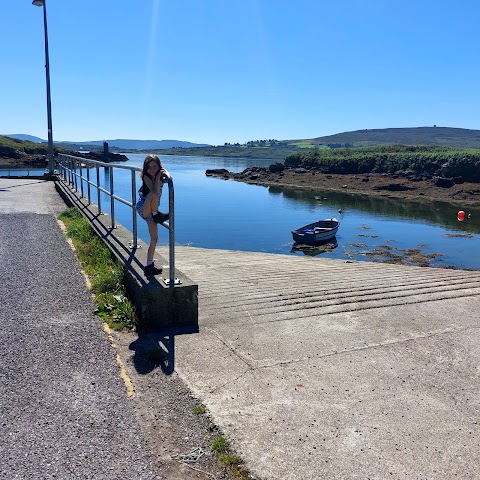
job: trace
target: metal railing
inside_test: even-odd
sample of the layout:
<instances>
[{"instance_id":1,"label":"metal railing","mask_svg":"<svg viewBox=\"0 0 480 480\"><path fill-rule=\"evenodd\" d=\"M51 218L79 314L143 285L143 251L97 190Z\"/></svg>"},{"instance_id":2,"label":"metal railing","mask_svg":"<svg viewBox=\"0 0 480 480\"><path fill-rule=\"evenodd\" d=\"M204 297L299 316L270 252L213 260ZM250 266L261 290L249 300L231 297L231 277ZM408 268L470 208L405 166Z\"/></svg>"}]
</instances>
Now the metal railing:
<instances>
[{"instance_id":1,"label":"metal railing","mask_svg":"<svg viewBox=\"0 0 480 480\"><path fill-rule=\"evenodd\" d=\"M91 204L92 188L96 189L96 196L98 215L102 214L102 192L110 198L110 207L111 229L116 228L115 207L115 200L131 208L132 214L132 226L133 240L130 248L136 249L138 245L137 212L135 208L137 197L137 190L136 177L142 168L108 163L59 153L57 164L61 179L76 189L82 197L86 197ZM175 277L175 263L174 244L175 240L174 229L174 190L172 177L167 170L166 175L168 187L169 219L168 223L159 224L169 230L169 278L164 281L171 288L180 283ZM131 191L128 199L115 194L114 172L117 168L130 171ZM102 167L108 177L108 188L106 188L107 178L102 186L100 179L100 171ZM95 170L94 180L91 177L91 169Z\"/></svg>"},{"instance_id":2,"label":"metal railing","mask_svg":"<svg viewBox=\"0 0 480 480\"><path fill-rule=\"evenodd\" d=\"M27 166L23 167L18 167L12 168L4 167L0 167L0 177L28 177L37 178L43 175L48 174L48 170L43 169L40 167L30 167Z\"/></svg>"}]
</instances>

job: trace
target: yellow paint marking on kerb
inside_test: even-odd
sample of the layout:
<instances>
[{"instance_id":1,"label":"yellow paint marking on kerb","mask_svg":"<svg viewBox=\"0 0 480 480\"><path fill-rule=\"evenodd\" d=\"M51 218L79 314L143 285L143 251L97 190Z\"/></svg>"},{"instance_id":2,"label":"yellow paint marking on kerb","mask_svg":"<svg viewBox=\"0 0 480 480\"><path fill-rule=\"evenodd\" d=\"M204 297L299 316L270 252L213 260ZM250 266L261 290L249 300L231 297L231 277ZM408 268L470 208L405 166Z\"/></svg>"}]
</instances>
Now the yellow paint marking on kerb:
<instances>
[{"instance_id":1,"label":"yellow paint marking on kerb","mask_svg":"<svg viewBox=\"0 0 480 480\"><path fill-rule=\"evenodd\" d=\"M117 363L120 369L120 376L125 383L126 391L128 397L134 397L134 388L132 383L127 373L124 365L118 353L117 352L116 359ZM110 327L105 323L103 323L103 328L106 333L111 345L115 349L117 349ZM91 283L89 278L83 269L80 270L85 280L88 289L91 290ZM66 224L57 218L57 222L64 235L67 231ZM66 237L68 243L74 252L76 250L72 240L70 238Z\"/></svg>"},{"instance_id":2,"label":"yellow paint marking on kerb","mask_svg":"<svg viewBox=\"0 0 480 480\"><path fill-rule=\"evenodd\" d=\"M92 285L90 279L86 273L81 267L80 269L81 273L83 276L87 286L88 290L92 290ZM57 218L57 223L59 224L60 228L65 235L66 235L67 231L67 227L66 227L65 223ZM67 237L65 237L72 251L76 253L76 249L74 244L71 238ZM78 261L78 256L77 259Z\"/></svg>"},{"instance_id":3,"label":"yellow paint marking on kerb","mask_svg":"<svg viewBox=\"0 0 480 480\"><path fill-rule=\"evenodd\" d=\"M124 382L126 388L126 392L128 397L133 397L135 392L134 391L134 387L126 371L126 369L121 358L117 352L116 359L117 363L120 369L120 376ZM116 349L117 347L114 341L111 331L110 327L105 323L103 323L103 328L106 333L109 340L113 348Z\"/></svg>"},{"instance_id":4,"label":"yellow paint marking on kerb","mask_svg":"<svg viewBox=\"0 0 480 480\"><path fill-rule=\"evenodd\" d=\"M133 397L134 395L134 388L132 383L127 373L123 363L119 355L117 354L116 358L118 364L120 368L120 376L124 382L125 383L126 391L128 397Z\"/></svg>"}]
</instances>

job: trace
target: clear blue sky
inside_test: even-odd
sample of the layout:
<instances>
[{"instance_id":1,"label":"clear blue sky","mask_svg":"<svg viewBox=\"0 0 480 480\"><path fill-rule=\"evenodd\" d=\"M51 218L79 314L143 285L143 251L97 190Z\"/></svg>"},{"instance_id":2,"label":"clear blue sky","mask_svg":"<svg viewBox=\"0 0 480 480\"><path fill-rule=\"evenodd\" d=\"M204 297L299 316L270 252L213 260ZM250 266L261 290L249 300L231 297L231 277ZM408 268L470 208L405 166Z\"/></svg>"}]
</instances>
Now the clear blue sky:
<instances>
[{"instance_id":1,"label":"clear blue sky","mask_svg":"<svg viewBox=\"0 0 480 480\"><path fill-rule=\"evenodd\" d=\"M263 139L288 139L309 138L367 128L441 126L480 129L480 2L476 0L82 0L47 0L54 140L151 139L172 139L215 144ZM0 134L24 133L47 139L43 22L42 8L31 5L31 0L2 0L0 39L2 58L0 81Z\"/></svg>"}]
</instances>

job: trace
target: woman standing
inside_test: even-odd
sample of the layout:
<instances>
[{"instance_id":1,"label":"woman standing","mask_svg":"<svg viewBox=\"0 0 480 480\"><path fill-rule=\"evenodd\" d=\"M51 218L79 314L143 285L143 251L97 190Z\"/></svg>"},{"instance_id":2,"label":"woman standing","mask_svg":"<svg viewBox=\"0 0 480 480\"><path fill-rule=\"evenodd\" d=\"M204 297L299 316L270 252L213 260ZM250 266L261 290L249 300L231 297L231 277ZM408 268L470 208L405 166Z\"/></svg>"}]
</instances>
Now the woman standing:
<instances>
[{"instance_id":1,"label":"woman standing","mask_svg":"<svg viewBox=\"0 0 480 480\"><path fill-rule=\"evenodd\" d=\"M169 215L158 211L163 185L167 180L165 175L166 171L163 167L159 158L157 155L148 155L144 161L142 171L140 175L142 180L142 185L139 191L140 197L136 205L136 209L140 216L147 222L150 238L150 242L147 254L147 262L144 268L145 275L156 275L162 273L162 269L155 267L153 258L158 239L158 223L162 223L169 219Z\"/></svg>"}]
</instances>

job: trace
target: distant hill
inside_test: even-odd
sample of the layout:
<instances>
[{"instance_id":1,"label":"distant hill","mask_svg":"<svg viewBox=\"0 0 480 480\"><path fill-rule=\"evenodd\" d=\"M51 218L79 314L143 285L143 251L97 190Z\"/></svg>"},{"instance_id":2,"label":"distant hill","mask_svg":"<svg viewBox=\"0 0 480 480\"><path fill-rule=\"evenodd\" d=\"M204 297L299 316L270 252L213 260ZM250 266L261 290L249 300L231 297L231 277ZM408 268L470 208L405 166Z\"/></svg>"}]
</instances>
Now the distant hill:
<instances>
[{"instance_id":1,"label":"distant hill","mask_svg":"<svg viewBox=\"0 0 480 480\"><path fill-rule=\"evenodd\" d=\"M149 150L177 148L188 148L203 147L210 146L207 144L197 144L185 141L171 140L140 140L118 139L111 140L105 140L109 145L109 149L132 150ZM81 146L84 148L89 148L93 146L103 148L104 140L100 141L74 142L54 142L56 143L60 143L67 148L73 149L76 146Z\"/></svg>"},{"instance_id":2,"label":"distant hill","mask_svg":"<svg viewBox=\"0 0 480 480\"><path fill-rule=\"evenodd\" d=\"M325 145L340 144L343 146L350 144L355 147L362 146L369 146L383 144L426 145L431 145L446 146L460 148L480 148L480 130L444 127L417 127L415 128L401 128L369 129L347 132L311 139L309 141L315 144L321 144Z\"/></svg>"},{"instance_id":3,"label":"distant hill","mask_svg":"<svg viewBox=\"0 0 480 480\"><path fill-rule=\"evenodd\" d=\"M126 150L157 150L177 148L184 148L207 147L211 145L207 144L198 144L185 141L171 140L139 140L115 139L113 140L105 140L109 145L109 149ZM103 149L104 140L79 142L59 141L54 140L54 144L59 147L74 150L81 150L79 149L89 150L93 147L98 147L98 149ZM9 134L5 136L21 140L26 140L38 143L47 143L47 141L40 138L24 134Z\"/></svg>"},{"instance_id":4,"label":"distant hill","mask_svg":"<svg viewBox=\"0 0 480 480\"><path fill-rule=\"evenodd\" d=\"M418 127L410 128L367 129L308 139L284 140L280 141L274 140L259 140L240 145L236 144L227 144L218 146L189 149L182 150L182 155L190 155L217 156L236 158L240 157L266 159L282 161L288 156L295 152L306 151L310 150L317 146L343 147L347 146L358 147L369 147L377 145L418 145L448 147L464 149L480 149L480 130L443 127ZM162 150L162 154L175 155L179 153L174 149Z\"/></svg>"},{"instance_id":5,"label":"distant hill","mask_svg":"<svg viewBox=\"0 0 480 480\"><path fill-rule=\"evenodd\" d=\"M182 155L241 156L263 158L283 158L294 150L308 149L318 145L326 145L339 147L344 145L356 147L393 144L410 145L445 146L465 149L466 148L480 149L480 130L444 127L437 127L432 127L369 129L346 132L311 139L297 140L247 142L250 144L238 145L227 144L220 146L214 146L175 140L141 140L119 139L107 140L110 151L124 152L131 151L153 151L164 150L163 154L177 154L176 149L183 149ZM81 142L55 141L55 146L70 150L103 150L103 140ZM35 142L47 143L40 138L23 134L7 135L13 138Z\"/></svg>"},{"instance_id":6,"label":"distant hill","mask_svg":"<svg viewBox=\"0 0 480 480\"><path fill-rule=\"evenodd\" d=\"M45 140L41 139L41 138L25 134L5 134L4 136L17 139L22 140L30 141L36 143L49 143Z\"/></svg>"}]
</instances>

